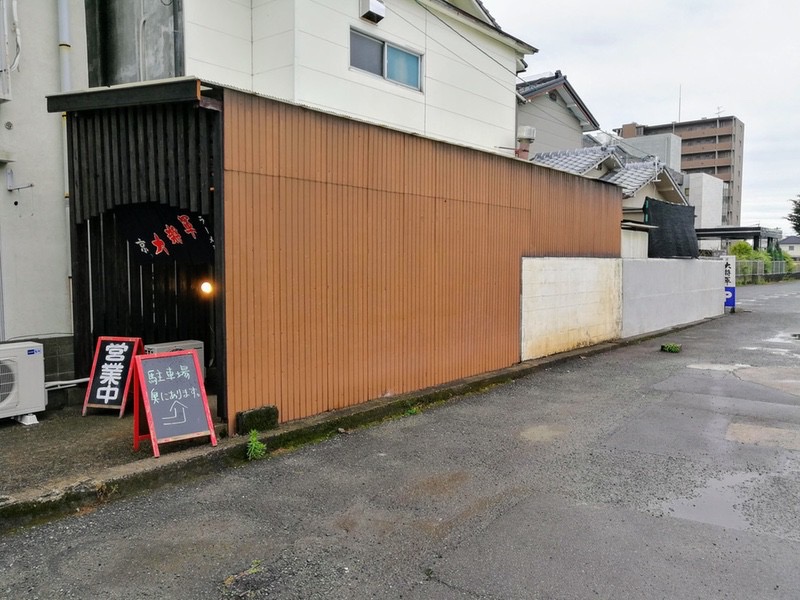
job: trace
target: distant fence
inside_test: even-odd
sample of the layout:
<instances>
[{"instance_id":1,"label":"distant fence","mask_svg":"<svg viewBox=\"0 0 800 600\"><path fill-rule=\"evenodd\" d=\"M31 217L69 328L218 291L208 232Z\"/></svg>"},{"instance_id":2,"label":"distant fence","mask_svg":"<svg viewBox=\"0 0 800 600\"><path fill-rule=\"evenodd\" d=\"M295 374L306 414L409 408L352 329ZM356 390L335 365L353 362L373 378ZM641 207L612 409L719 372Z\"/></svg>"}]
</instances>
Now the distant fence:
<instances>
[{"instance_id":1,"label":"distant fence","mask_svg":"<svg viewBox=\"0 0 800 600\"><path fill-rule=\"evenodd\" d=\"M789 273L787 270L787 261L750 261L737 259L736 264L736 278L737 284L745 284L779 280L791 278L800 278L800 273Z\"/></svg>"}]
</instances>

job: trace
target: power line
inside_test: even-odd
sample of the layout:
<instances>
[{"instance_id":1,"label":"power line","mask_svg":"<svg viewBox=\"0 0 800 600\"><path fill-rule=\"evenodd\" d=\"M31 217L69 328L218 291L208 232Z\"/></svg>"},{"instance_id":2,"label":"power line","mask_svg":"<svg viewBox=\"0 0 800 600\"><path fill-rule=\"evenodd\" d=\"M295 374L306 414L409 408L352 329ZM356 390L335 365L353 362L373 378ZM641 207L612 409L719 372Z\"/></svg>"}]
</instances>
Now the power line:
<instances>
[{"instance_id":1,"label":"power line","mask_svg":"<svg viewBox=\"0 0 800 600\"><path fill-rule=\"evenodd\" d=\"M426 40L429 39L435 42L442 48L451 54L462 65L467 66L476 70L499 85L505 90L516 94L516 85L513 90L509 90L507 84L499 79L465 60L453 50L441 42L433 38L429 38L427 32L420 28L396 11L390 9L396 16L421 33L425 36ZM505 70L514 75L516 79L523 80L497 60L460 33L433 13L426 7L421 4L417 2L427 13L432 15L459 36L492 60Z\"/></svg>"}]
</instances>

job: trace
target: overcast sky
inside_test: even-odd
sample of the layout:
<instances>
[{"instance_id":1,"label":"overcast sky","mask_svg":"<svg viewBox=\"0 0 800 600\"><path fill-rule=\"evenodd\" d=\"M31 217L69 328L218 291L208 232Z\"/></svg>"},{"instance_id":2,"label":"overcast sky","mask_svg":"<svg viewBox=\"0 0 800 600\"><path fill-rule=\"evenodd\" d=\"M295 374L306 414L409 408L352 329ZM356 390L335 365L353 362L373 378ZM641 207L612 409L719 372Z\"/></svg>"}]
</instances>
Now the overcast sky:
<instances>
[{"instance_id":1,"label":"overcast sky","mask_svg":"<svg viewBox=\"0 0 800 600\"><path fill-rule=\"evenodd\" d=\"M793 232L785 217L792 208L788 200L800 194L800 0L654 0L647 2L612 0L591 3L584 0L482 0L503 29L540 50L527 58L529 75L561 70L606 132L629 122L652 125L717 116L735 116L745 124L744 149L742 224L781 228L786 236Z\"/></svg>"}]
</instances>

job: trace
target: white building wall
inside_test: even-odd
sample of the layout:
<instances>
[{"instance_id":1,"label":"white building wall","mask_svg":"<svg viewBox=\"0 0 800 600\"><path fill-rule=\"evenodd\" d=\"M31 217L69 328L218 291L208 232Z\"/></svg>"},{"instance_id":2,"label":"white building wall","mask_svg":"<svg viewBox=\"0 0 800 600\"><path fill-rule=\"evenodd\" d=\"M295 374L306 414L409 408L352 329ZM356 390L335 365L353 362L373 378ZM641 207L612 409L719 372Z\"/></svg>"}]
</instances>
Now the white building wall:
<instances>
[{"instance_id":1,"label":"white building wall","mask_svg":"<svg viewBox=\"0 0 800 600\"><path fill-rule=\"evenodd\" d=\"M193 75L214 82L246 90L252 90L253 66L252 62L253 38L251 30L252 17L250 0L192 0L184 3L184 23L185 65L186 75Z\"/></svg>"},{"instance_id":2,"label":"white building wall","mask_svg":"<svg viewBox=\"0 0 800 600\"><path fill-rule=\"evenodd\" d=\"M690 205L695 206L695 228L714 228L722 226L724 182L717 177L703 173L684 174L684 192ZM699 249L712 251L720 250L722 246L722 240L708 239L710 240L698 240Z\"/></svg>"},{"instance_id":3,"label":"white building wall","mask_svg":"<svg viewBox=\"0 0 800 600\"><path fill-rule=\"evenodd\" d=\"M621 289L621 261L617 259L572 258L522 258L521 336L521 360L532 359L616 339L620 337L622 316Z\"/></svg>"},{"instance_id":4,"label":"white building wall","mask_svg":"<svg viewBox=\"0 0 800 600\"><path fill-rule=\"evenodd\" d=\"M536 140L531 146L531 153L542 153L581 148L583 144L583 133L579 122L567 108L560 96L553 100L545 94L536 97L532 101L518 107L518 126L527 125L535 127L536 131Z\"/></svg>"},{"instance_id":5,"label":"white building wall","mask_svg":"<svg viewBox=\"0 0 800 600\"><path fill-rule=\"evenodd\" d=\"M186 74L223 84L426 136L511 155L515 144L516 118L516 52L504 44L441 13L431 14L413 0L386 0L386 17L376 25L359 18L357 0L252 0L226 0L195 0L185 3L185 24ZM414 90L350 67L349 54L351 28L422 55L422 91Z\"/></svg>"},{"instance_id":6,"label":"white building wall","mask_svg":"<svg viewBox=\"0 0 800 600\"><path fill-rule=\"evenodd\" d=\"M721 221L724 185L722 180L714 176L702 173L685 174L684 185L684 190L690 205L695 206L695 228L710 228L721 227Z\"/></svg>"},{"instance_id":7,"label":"white building wall","mask_svg":"<svg viewBox=\"0 0 800 600\"><path fill-rule=\"evenodd\" d=\"M2 307L0 339L7 340L35 337L55 337L71 335L70 259L62 136L62 115L47 113L45 96L60 91L59 40L56 2L18 2L19 25L24 34L19 71L11 73L11 101L0 103L0 123L4 124L0 138L0 152L12 155L15 162L0 163L4 183L6 174L11 169L16 186L33 183L34 187L8 192L5 185L0 186L0 260ZM88 88L85 22L83 2L72 0L70 4L72 48L71 52L72 88L79 89Z\"/></svg>"},{"instance_id":8,"label":"white building wall","mask_svg":"<svg viewBox=\"0 0 800 600\"><path fill-rule=\"evenodd\" d=\"M622 260L622 325L621 334L623 338L631 337L701 320L723 314L724 308L724 262L720 260L647 259L647 260Z\"/></svg>"},{"instance_id":9,"label":"white building wall","mask_svg":"<svg viewBox=\"0 0 800 600\"><path fill-rule=\"evenodd\" d=\"M681 147L682 141L680 137L674 134L661 134L626 138L621 142L624 148L629 151L638 151L642 154L656 156L669 167L677 171L681 171Z\"/></svg>"},{"instance_id":10,"label":"white building wall","mask_svg":"<svg viewBox=\"0 0 800 600\"><path fill-rule=\"evenodd\" d=\"M621 232L621 254L622 258L640 258L645 259L648 257L649 235L647 231L630 230L624 229Z\"/></svg>"},{"instance_id":11,"label":"white building wall","mask_svg":"<svg viewBox=\"0 0 800 600\"><path fill-rule=\"evenodd\" d=\"M295 96L294 86L295 66L295 21L294 0L252 0L252 28L253 36L252 55L253 67L252 90L270 90L268 95L291 101Z\"/></svg>"}]
</instances>

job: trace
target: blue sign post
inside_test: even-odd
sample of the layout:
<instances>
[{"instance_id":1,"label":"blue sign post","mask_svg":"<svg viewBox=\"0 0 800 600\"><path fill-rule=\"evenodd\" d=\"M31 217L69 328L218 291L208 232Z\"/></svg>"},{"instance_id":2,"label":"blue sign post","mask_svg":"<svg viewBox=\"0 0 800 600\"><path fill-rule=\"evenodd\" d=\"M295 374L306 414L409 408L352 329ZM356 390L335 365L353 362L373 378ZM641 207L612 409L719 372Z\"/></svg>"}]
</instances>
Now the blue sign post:
<instances>
[{"instance_id":1,"label":"blue sign post","mask_svg":"<svg viewBox=\"0 0 800 600\"><path fill-rule=\"evenodd\" d=\"M736 256L723 256L724 264L724 282L725 298L724 305L726 308L730 308L730 313L735 313L736 297L736 279L735 275L736 271Z\"/></svg>"}]
</instances>

